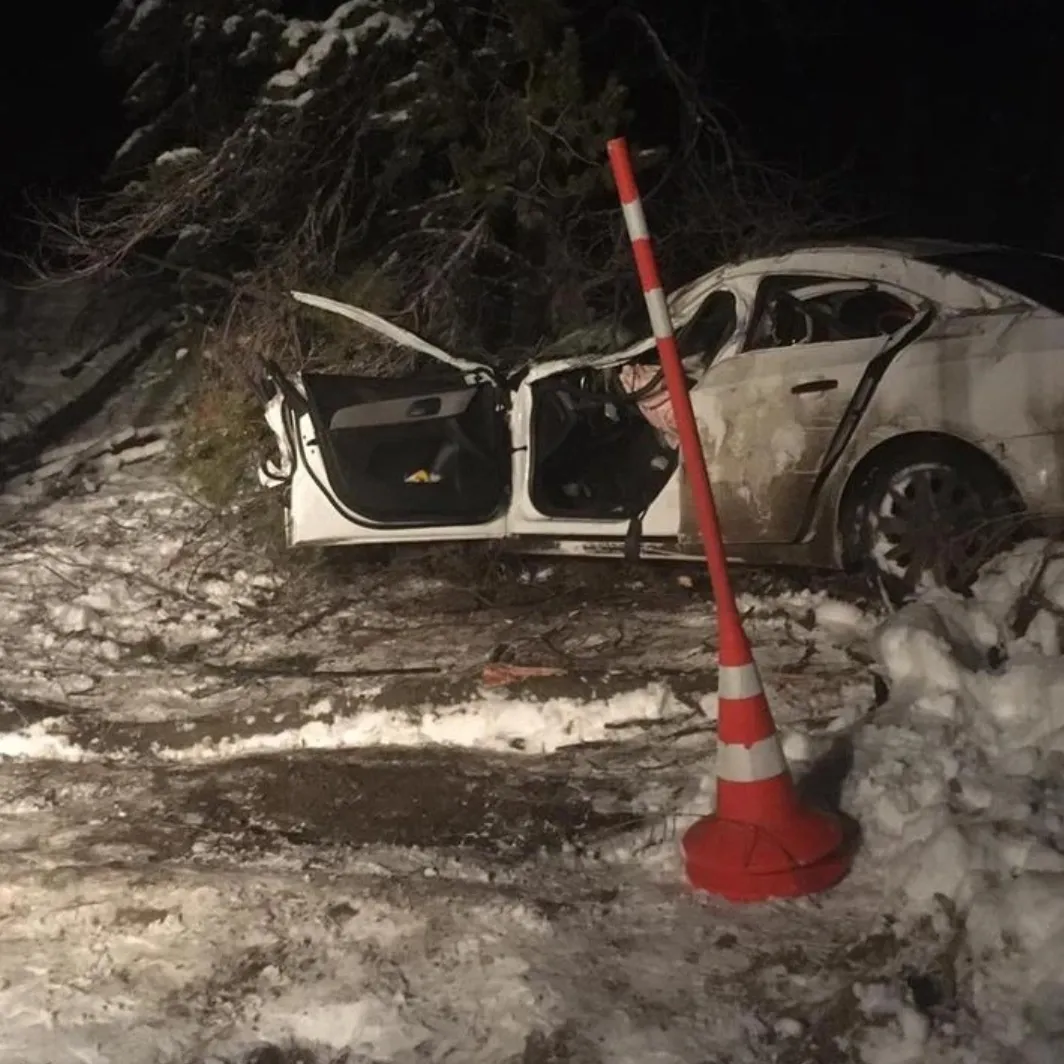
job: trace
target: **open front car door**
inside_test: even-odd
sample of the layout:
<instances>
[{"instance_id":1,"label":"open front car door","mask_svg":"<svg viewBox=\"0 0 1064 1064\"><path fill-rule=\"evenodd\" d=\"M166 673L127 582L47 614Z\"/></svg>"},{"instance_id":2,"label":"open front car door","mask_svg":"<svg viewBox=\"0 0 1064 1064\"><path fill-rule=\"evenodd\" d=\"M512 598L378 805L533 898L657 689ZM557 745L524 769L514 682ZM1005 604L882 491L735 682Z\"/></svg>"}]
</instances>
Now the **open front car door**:
<instances>
[{"instance_id":1,"label":"open front car door","mask_svg":"<svg viewBox=\"0 0 1064 1064\"><path fill-rule=\"evenodd\" d=\"M332 545L488 539L504 536L510 488L510 442L505 396L489 367L452 356L421 338L362 309L307 293L293 292L298 301L345 317L396 343L428 355L437 363L432 372L396 379L320 373L283 374L274 363L264 363L271 390L265 413L280 450L280 460L263 462L259 482L287 490L286 536L290 546L305 544Z\"/></svg>"}]
</instances>

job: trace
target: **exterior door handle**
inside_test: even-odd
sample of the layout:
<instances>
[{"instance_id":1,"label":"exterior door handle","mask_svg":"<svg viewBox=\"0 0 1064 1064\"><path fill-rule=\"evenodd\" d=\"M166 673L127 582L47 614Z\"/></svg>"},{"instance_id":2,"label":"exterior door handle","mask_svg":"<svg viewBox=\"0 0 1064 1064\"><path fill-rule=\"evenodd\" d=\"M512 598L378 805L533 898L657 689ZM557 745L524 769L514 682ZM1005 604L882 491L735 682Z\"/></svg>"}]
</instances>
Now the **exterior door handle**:
<instances>
[{"instance_id":1,"label":"exterior door handle","mask_svg":"<svg viewBox=\"0 0 1064 1064\"><path fill-rule=\"evenodd\" d=\"M815 380L807 381L795 385L790 389L792 393L797 395L829 391L838 388L838 381L835 379L819 379Z\"/></svg>"}]
</instances>

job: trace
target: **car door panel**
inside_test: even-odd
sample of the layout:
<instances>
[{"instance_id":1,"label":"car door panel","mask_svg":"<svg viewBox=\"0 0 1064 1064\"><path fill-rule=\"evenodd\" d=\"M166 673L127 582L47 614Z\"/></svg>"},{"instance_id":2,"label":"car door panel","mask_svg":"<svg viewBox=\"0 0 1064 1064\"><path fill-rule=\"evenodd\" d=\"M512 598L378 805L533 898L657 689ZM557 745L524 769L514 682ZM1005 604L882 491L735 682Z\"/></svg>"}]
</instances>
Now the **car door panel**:
<instances>
[{"instance_id":1,"label":"car door panel","mask_svg":"<svg viewBox=\"0 0 1064 1064\"><path fill-rule=\"evenodd\" d=\"M453 356L362 309L304 293L292 293L301 302L342 315L393 342L427 354L438 364L435 371L397 379L369 378L346 374L307 373L289 378L272 363L264 364L278 394L266 403L266 414L281 451L280 463L264 462L259 477L266 486L287 486L287 535L290 544L376 543L501 537L505 532L509 487L510 439L506 416L506 396L489 369Z\"/></svg>"},{"instance_id":2,"label":"car door panel","mask_svg":"<svg viewBox=\"0 0 1064 1064\"><path fill-rule=\"evenodd\" d=\"M328 427L330 431L349 429L363 429L411 421L428 422L462 417L479 391L475 386L424 394L419 393L405 398L386 399L344 406L334 411L329 418Z\"/></svg>"},{"instance_id":3,"label":"car door panel","mask_svg":"<svg viewBox=\"0 0 1064 1064\"><path fill-rule=\"evenodd\" d=\"M880 359L904 346L927 323L924 314L916 313L908 324L891 336L877 336L741 351L713 366L692 395L726 542L780 544L795 542L803 532L812 497L825 468L837 457L840 426L849 424L853 405L868 403L867 373ZM689 490L684 495L683 528L690 535L695 525Z\"/></svg>"},{"instance_id":4,"label":"car door panel","mask_svg":"<svg viewBox=\"0 0 1064 1064\"><path fill-rule=\"evenodd\" d=\"M858 341L851 345L829 344L742 353L712 369L691 394L726 541L735 543L788 542L796 535L812 483L868 362L883 348L883 341ZM831 388L794 391L794 387L826 380L836 382Z\"/></svg>"},{"instance_id":5,"label":"car door panel","mask_svg":"<svg viewBox=\"0 0 1064 1064\"><path fill-rule=\"evenodd\" d=\"M322 486L336 505L361 525L421 525L478 524L490 521L504 504L508 487L508 436L501 416L498 390L490 384L462 386L460 378L432 381L420 377L379 388L377 381L331 375L307 374L303 377L313 438L301 441L305 458L316 450L326 479ZM452 452L437 481L417 480L419 473L430 474L446 447Z\"/></svg>"}]
</instances>

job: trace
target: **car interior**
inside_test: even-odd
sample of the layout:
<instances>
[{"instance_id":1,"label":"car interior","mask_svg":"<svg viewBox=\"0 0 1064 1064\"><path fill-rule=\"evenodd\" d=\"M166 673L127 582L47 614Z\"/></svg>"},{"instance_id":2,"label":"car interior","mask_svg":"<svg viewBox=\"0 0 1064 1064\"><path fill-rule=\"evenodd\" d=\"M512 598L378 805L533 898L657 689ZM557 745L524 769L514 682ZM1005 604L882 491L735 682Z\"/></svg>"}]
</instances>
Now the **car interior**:
<instances>
[{"instance_id":1,"label":"car interior","mask_svg":"<svg viewBox=\"0 0 1064 1064\"><path fill-rule=\"evenodd\" d=\"M823 278L780 277L764 281L747 347L748 351L804 344L835 342L889 336L909 323L915 315L915 309L897 296L869 282L841 282Z\"/></svg>"},{"instance_id":2,"label":"car interior","mask_svg":"<svg viewBox=\"0 0 1064 1064\"><path fill-rule=\"evenodd\" d=\"M337 498L346 508L376 524L481 524L497 515L508 499L510 447L509 436L498 391L492 384L469 385L458 372L437 374L436 378L386 379L315 373L303 374L308 408L329 482Z\"/></svg>"},{"instance_id":3,"label":"car interior","mask_svg":"<svg viewBox=\"0 0 1064 1064\"><path fill-rule=\"evenodd\" d=\"M665 381L660 367L647 382L631 392L623 386L620 366L607 368L585 367L549 377L533 386L531 499L537 510L547 516L563 518L621 520L640 516L663 488L677 467L679 454L642 412L639 404L659 392ZM708 296L693 319L677 333L677 342L690 385L699 379L733 335L737 324L735 297L728 291L718 291ZM657 353L652 350L636 360L649 366L659 366Z\"/></svg>"}]
</instances>

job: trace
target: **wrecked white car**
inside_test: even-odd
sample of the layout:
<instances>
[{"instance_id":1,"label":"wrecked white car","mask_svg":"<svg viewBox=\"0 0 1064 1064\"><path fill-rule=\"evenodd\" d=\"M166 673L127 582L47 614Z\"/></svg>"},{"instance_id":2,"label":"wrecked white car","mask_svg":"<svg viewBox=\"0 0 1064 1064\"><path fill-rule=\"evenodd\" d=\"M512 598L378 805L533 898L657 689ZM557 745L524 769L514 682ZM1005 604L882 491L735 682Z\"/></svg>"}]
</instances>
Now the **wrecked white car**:
<instances>
[{"instance_id":1,"label":"wrecked white car","mask_svg":"<svg viewBox=\"0 0 1064 1064\"><path fill-rule=\"evenodd\" d=\"M911 589L927 576L955 584L1006 518L1058 513L1064 502L1064 259L1008 249L926 242L810 246L717 269L671 295L670 303L729 553L738 562L848 568L864 564ZM505 380L486 366L452 355L364 310L297 292L300 302L335 312L435 360L436 373L391 380L308 373L288 378L270 365L273 390L266 413L281 455L262 464L260 480L286 489L288 543L328 545L503 539L525 552L674 559L700 557L698 531L687 478L671 431L670 408L650 335L610 354L576 354L588 333L555 345L552 356Z\"/></svg>"}]
</instances>

